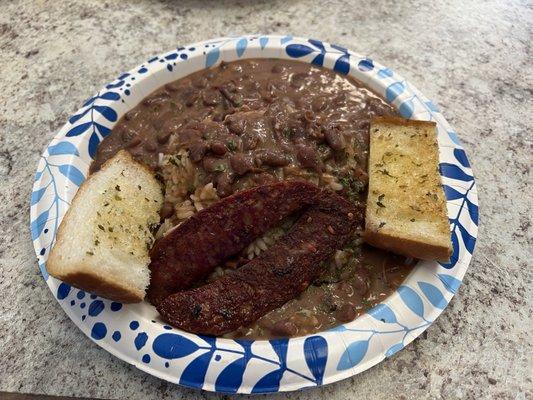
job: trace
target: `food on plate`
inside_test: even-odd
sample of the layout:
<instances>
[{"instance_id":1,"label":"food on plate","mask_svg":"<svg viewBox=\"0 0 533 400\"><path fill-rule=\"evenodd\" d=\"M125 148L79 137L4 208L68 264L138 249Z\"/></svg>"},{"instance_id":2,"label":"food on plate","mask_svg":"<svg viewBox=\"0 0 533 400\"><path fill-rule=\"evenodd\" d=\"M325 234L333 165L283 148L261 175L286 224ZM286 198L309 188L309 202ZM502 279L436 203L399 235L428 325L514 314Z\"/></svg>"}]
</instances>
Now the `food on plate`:
<instances>
[{"instance_id":1,"label":"food on plate","mask_svg":"<svg viewBox=\"0 0 533 400\"><path fill-rule=\"evenodd\" d=\"M438 168L439 160L435 122L407 120L387 117L374 119L370 125L369 183L366 213L365 241L374 246L412 257L431 260L448 261L452 253L452 246L445 197Z\"/></svg>"},{"instance_id":2,"label":"food on plate","mask_svg":"<svg viewBox=\"0 0 533 400\"><path fill-rule=\"evenodd\" d=\"M163 195L161 185L154 177L152 172L140 163L134 160L128 152L120 151L102 166L99 172L92 174L80 187L58 230L56 242L47 261L47 271L53 276L86 291L114 300L127 303L142 301L149 283L149 250L153 242L151 228L159 222L159 210L163 202Z\"/></svg>"},{"instance_id":3,"label":"food on plate","mask_svg":"<svg viewBox=\"0 0 533 400\"><path fill-rule=\"evenodd\" d=\"M287 234L278 241L269 249L242 267L217 279L213 282L192 290L179 292L168 297L159 305L158 310L165 321L175 326L194 333L216 335L220 335L250 324L272 310L295 298L309 286L325 269L324 261L337 249L342 248L363 226L363 210L344 198L329 191L323 191L317 199L316 203L308 208L298 219Z\"/></svg>"},{"instance_id":4,"label":"food on plate","mask_svg":"<svg viewBox=\"0 0 533 400\"><path fill-rule=\"evenodd\" d=\"M282 219L310 204L314 203L319 190L317 186L304 181L282 181L245 190L223 199L194 215L156 241L150 252L151 261L150 265L151 279L147 297L152 304L157 305L167 296L178 291L190 288L207 277L219 264L240 252L265 232L279 224Z\"/></svg>"},{"instance_id":5,"label":"food on plate","mask_svg":"<svg viewBox=\"0 0 533 400\"><path fill-rule=\"evenodd\" d=\"M387 298L405 279L418 261L390 253L368 246L359 244L357 239L338 251L325 262L326 270L309 287L296 298L271 311L250 325L239 328L222 336L229 338L271 339L277 337L291 337L307 335L333 328L340 324L350 322L366 311Z\"/></svg>"},{"instance_id":6,"label":"food on plate","mask_svg":"<svg viewBox=\"0 0 533 400\"><path fill-rule=\"evenodd\" d=\"M366 183L366 162L368 147L368 128L370 119L377 115L398 115L393 108L355 80L325 69L294 61L263 59L239 61L200 71L165 85L148 96L137 106L125 114L99 146L96 158L91 167L92 172L120 149L126 149L137 159L157 170L166 185L164 217L172 219L172 225L178 224L183 217L221 198L243 189L279 180L303 178L321 186L328 186L335 190L346 189L355 199ZM206 185L210 185L209 190L201 191Z\"/></svg>"},{"instance_id":7,"label":"food on plate","mask_svg":"<svg viewBox=\"0 0 533 400\"><path fill-rule=\"evenodd\" d=\"M311 334L350 321L384 299L399 286L416 262L410 257L399 256L364 244L361 236L362 214L367 200L369 137L370 119L377 117L398 117L398 112L354 79L309 64L285 60L259 59L237 61L194 73L158 89L125 114L99 146L90 170L93 175L88 182L101 175L108 176L113 156L123 159L125 151L152 170L164 191L139 225L157 229L149 270L147 248L153 239L148 228L145 240L125 242L126 254L120 248L105 259L123 261L112 264L117 275L96 280L91 274L79 275L77 264L67 264L78 279L77 285L109 298L130 301L142 299L151 272L148 298L169 322L188 330L234 338L266 339ZM94 240L89 233L106 227L95 219L83 218L84 231L76 237L94 257L104 260L101 254L94 251ZM124 296L123 285L134 279L128 269L133 265L141 271L135 298ZM128 183L133 186L136 179L155 181L145 168ZM129 201L135 216L141 199L132 192ZM69 213L78 214L80 199L86 190L82 188ZM109 263L99 263L90 272L109 269ZM61 236L57 245L59 254L66 255ZM101 210L92 206L84 215ZM72 245L71 254L76 255L80 251ZM140 257L130 263L129 255ZM374 242L387 249L387 243Z\"/></svg>"}]
</instances>

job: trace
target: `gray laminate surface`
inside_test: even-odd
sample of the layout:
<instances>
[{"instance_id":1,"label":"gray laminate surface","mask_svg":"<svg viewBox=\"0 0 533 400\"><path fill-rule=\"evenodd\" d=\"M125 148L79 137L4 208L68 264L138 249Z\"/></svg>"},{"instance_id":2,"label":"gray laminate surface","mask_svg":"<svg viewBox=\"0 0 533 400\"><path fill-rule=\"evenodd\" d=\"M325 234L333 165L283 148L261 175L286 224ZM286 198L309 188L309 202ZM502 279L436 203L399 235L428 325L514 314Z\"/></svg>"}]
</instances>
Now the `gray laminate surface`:
<instances>
[{"instance_id":1,"label":"gray laminate surface","mask_svg":"<svg viewBox=\"0 0 533 400\"><path fill-rule=\"evenodd\" d=\"M532 162L532 31L533 13L530 1L416 1L412 0L390 1L166 1L1 1L0 9L0 391L73 396L138 399L221 399L227 396L194 391L170 384L144 373L112 356L85 337L64 314L39 274L29 235L29 197L38 156L58 129L85 98L121 72L137 65L150 56L170 49L179 44L230 34L263 32L300 35L337 43L368 55L402 74L439 105L461 137L473 166L477 181L480 201L479 239L472 264L455 299L425 334L394 357L360 375L320 389L274 396L279 399L533 399L532 368L532 320L531 216L532 204L530 167Z\"/></svg>"}]
</instances>

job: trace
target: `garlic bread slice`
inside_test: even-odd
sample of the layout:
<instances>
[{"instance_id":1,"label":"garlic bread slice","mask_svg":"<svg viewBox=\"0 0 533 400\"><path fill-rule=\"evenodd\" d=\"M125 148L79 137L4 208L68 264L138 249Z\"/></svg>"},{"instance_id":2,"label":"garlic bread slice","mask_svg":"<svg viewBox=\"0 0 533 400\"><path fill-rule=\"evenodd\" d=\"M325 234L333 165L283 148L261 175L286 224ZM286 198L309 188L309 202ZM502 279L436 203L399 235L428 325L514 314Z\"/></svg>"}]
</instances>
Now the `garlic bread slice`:
<instances>
[{"instance_id":1,"label":"garlic bread slice","mask_svg":"<svg viewBox=\"0 0 533 400\"><path fill-rule=\"evenodd\" d=\"M134 160L128 152L123 150L107 161L99 171L93 174L81 185L60 225L57 235L57 239L46 264L46 268L51 275L76 287L112 300L123 302L137 302L142 301L149 283L149 250L154 240L151 228L159 223L159 211L163 201L162 187L150 169Z\"/></svg>"},{"instance_id":2,"label":"garlic bread slice","mask_svg":"<svg viewBox=\"0 0 533 400\"><path fill-rule=\"evenodd\" d=\"M408 120L398 118L382 117L373 119L370 126L369 180L366 214L365 241L374 246L411 257L430 260L448 261L452 253L452 246L445 197L438 168L439 160L435 122Z\"/></svg>"}]
</instances>

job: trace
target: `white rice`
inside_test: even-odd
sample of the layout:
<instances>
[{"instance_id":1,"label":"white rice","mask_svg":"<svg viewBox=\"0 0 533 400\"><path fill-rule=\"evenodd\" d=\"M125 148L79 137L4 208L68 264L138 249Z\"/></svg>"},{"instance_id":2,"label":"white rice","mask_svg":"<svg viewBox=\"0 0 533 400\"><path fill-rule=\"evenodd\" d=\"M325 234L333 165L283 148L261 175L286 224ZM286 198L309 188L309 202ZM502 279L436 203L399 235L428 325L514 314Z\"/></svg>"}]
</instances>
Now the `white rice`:
<instances>
[{"instance_id":1,"label":"white rice","mask_svg":"<svg viewBox=\"0 0 533 400\"><path fill-rule=\"evenodd\" d=\"M160 159L161 170L165 184L166 189L165 194L165 201L174 204L182 203L186 198L189 192L196 188L198 179L198 173L196 168L189 159L188 152L184 149L180 149L176 155L164 155L159 157Z\"/></svg>"},{"instance_id":2,"label":"white rice","mask_svg":"<svg viewBox=\"0 0 533 400\"><path fill-rule=\"evenodd\" d=\"M343 266L347 263L350 258L350 254L348 252L341 250L337 250L335 253L333 258L336 266L338 267L342 267Z\"/></svg>"},{"instance_id":3,"label":"white rice","mask_svg":"<svg viewBox=\"0 0 533 400\"><path fill-rule=\"evenodd\" d=\"M166 219L165 219L158 229L155 235L155 239L158 239L164 236L168 233L173 226L172 220L168 218Z\"/></svg>"},{"instance_id":4,"label":"white rice","mask_svg":"<svg viewBox=\"0 0 533 400\"><path fill-rule=\"evenodd\" d=\"M245 250L244 253L247 257L250 260L254 258L266 250L282 236L284 235L285 231L282 227L277 227L268 231L262 236L253 241Z\"/></svg>"},{"instance_id":5,"label":"white rice","mask_svg":"<svg viewBox=\"0 0 533 400\"><path fill-rule=\"evenodd\" d=\"M178 220L184 220L192 216L196 211L196 209L191 200L186 200L176 206L175 209L175 214Z\"/></svg>"},{"instance_id":6,"label":"white rice","mask_svg":"<svg viewBox=\"0 0 533 400\"><path fill-rule=\"evenodd\" d=\"M325 173L321 175L321 180L322 186L331 188L334 191L338 191L343 189L343 185L339 183L339 182L336 177L330 174L326 173Z\"/></svg>"},{"instance_id":7,"label":"white rice","mask_svg":"<svg viewBox=\"0 0 533 400\"><path fill-rule=\"evenodd\" d=\"M190 198L194 204L194 208L198 211L208 207L212 204L219 200L219 197L216 188L214 188L213 183L209 181L209 183L201 187L196 189L194 193L190 195Z\"/></svg>"}]
</instances>

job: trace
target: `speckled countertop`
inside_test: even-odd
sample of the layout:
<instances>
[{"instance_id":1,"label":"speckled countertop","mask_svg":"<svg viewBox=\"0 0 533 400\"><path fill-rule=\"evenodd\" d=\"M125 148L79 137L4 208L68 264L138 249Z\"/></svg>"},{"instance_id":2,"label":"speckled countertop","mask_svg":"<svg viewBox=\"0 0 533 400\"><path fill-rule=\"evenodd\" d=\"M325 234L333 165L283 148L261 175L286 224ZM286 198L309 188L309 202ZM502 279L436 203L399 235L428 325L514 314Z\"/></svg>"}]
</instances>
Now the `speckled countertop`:
<instances>
[{"instance_id":1,"label":"speckled countertop","mask_svg":"<svg viewBox=\"0 0 533 400\"><path fill-rule=\"evenodd\" d=\"M40 276L29 235L29 197L35 168L40 153L61 125L86 97L119 73L142 62L147 57L185 43L234 33L289 33L338 43L367 55L400 72L440 106L460 136L468 152L477 179L481 211L479 239L473 261L459 292L439 319L421 337L391 359L358 376L320 389L274 396L279 399L486 399L533 399L532 239L531 228L532 101L533 73L531 45L533 41L533 9L527 1L357 1L178 1L72 1L2 1L0 16L0 282L0 391L109 398L148 399L192 399L229 397L180 388L146 374L107 353L83 335L65 315Z\"/></svg>"}]
</instances>

